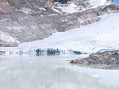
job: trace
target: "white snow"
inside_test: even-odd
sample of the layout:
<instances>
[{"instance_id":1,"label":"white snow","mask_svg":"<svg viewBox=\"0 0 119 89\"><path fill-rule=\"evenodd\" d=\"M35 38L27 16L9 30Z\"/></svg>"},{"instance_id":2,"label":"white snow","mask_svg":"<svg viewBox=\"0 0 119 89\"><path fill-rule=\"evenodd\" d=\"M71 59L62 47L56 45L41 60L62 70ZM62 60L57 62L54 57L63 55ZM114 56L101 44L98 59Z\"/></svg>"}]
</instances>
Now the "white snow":
<instances>
[{"instance_id":1,"label":"white snow","mask_svg":"<svg viewBox=\"0 0 119 89\"><path fill-rule=\"evenodd\" d=\"M17 43L21 43L18 41L14 38L13 37L6 33L4 33L0 31L0 40L1 40L5 42Z\"/></svg>"},{"instance_id":2,"label":"white snow","mask_svg":"<svg viewBox=\"0 0 119 89\"><path fill-rule=\"evenodd\" d=\"M58 10L54 7L52 7L53 10L61 14L62 12Z\"/></svg>"},{"instance_id":3,"label":"white snow","mask_svg":"<svg viewBox=\"0 0 119 89\"><path fill-rule=\"evenodd\" d=\"M79 11L79 7L73 3L72 3L67 6L59 6L59 8L63 11L61 12L70 13L74 13Z\"/></svg>"},{"instance_id":4,"label":"white snow","mask_svg":"<svg viewBox=\"0 0 119 89\"><path fill-rule=\"evenodd\" d=\"M26 14L31 14L31 9L27 8L22 8L21 11Z\"/></svg>"},{"instance_id":5,"label":"white snow","mask_svg":"<svg viewBox=\"0 0 119 89\"><path fill-rule=\"evenodd\" d=\"M39 48L43 49L52 48L57 48L65 50L75 50L83 52L87 52L89 53L96 52L100 50L106 49L107 50L118 50L119 48L119 40L118 42L119 36L119 13L115 13L117 14L113 14L102 16L102 19L99 21L87 26L81 28L73 29L69 31L65 32L60 32L56 33L53 35L49 37L42 40L31 42L23 43L19 45L17 49L20 50L31 50Z\"/></svg>"},{"instance_id":6,"label":"white snow","mask_svg":"<svg viewBox=\"0 0 119 89\"><path fill-rule=\"evenodd\" d=\"M90 6L94 8L98 6L109 4L112 3L106 0L90 0L89 2Z\"/></svg>"},{"instance_id":7,"label":"white snow","mask_svg":"<svg viewBox=\"0 0 119 89\"><path fill-rule=\"evenodd\" d=\"M89 9L89 7L91 8L95 8L102 5L107 5L111 4L111 1L103 0L89 0L88 2L89 6L87 4L87 8L83 8L82 6L78 5L75 4L77 3L72 2L66 5L60 5L62 6L58 5L58 6L62 11L63 12L68 13L66 14L72 13L79 12Z\"/></svg>"},{"instance_id":8,"label":"white snow","mask_svg":"<svg viewBox=\"0 0 119 89\"><path fill-rule=\"evenodd\" d=\"M41 49L50 48L57 48L67 50L71 50L69 49L75 50L79 50L85 52L94 52L98 51L102 49L108 49L110 50L115 49L119 49L119 40L118 42L119 36L119 13L115 14L112 14L103 16L101 21L95 23L82 28L73 29L69 31L65 32L60 32L53 35L43 40L31 42L25 43L20 44L18 48L21 49L28 49L43 48Z\"/></svg>"}]
</instances>

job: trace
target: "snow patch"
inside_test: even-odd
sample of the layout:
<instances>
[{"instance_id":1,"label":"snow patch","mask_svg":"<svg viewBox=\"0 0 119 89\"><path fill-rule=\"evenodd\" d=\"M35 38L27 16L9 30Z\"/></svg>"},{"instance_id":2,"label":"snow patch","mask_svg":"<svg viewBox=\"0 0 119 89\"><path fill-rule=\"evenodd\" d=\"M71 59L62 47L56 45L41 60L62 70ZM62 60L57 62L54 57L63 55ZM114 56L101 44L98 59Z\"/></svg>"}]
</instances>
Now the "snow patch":
<instances>
[{"instance_id":1,"label":"snow patch","mask_svg":"<svg viewBox=\"0 0 119 89\"><path fill-rule=\"evenodd\" d=\"M18 41L14 38L8 34L6 33L4 33L0 31L0 40L4 41L4 42L17 43L21 43Z\"/></svg>"},{"instance_id":2,"label":"snow patch","mask_svg":"<svg viewBox=\"0 0 119 89\"><path fill-rule=\"evenodd\" d=\"M32 10L31 12L31 9L27 8L22 8L21 11L26 14L31 14Z\"/></svg>"},{"instance_id":3,"label":"snow patch","mask_svg":"<svg viewBox=\"0 0 119 89\"><path fill-rule=\"evenodd\" d=\"M86 10L90 8L95 8L102 5L107 5L111 4L111 1L103 0L91 0L84 2L87 3L87 6L83 8L83 6L79 5L75 5L77 4L73 2L63 5L58 5L58 9L59 7L62 11L63 12L68 14L72 13L79 12Z\"/></svg>"},{"instance_id":4,"label":"snow patch","mask_svg":"<svg viewBox=\"0 0 119 89\"><path fill-rule=\"evenodd\" d=\"M110 2L106 0L91 0L87 3L91 4L89 5L94 8L102 5L110 4L112 2Z\"/></svg>"},{"instance_id":5,"label":"snow patch","mask_svg":"<svg viewBox=\"0 0 119 89\"><path fill-rule=\"evenodd\" d=\"M63 11L61 12L70 13L74 13L79 11L79 7L73 3L71 3L67 6L59 6L59 8Z\"/></svg>"}]
</instances>

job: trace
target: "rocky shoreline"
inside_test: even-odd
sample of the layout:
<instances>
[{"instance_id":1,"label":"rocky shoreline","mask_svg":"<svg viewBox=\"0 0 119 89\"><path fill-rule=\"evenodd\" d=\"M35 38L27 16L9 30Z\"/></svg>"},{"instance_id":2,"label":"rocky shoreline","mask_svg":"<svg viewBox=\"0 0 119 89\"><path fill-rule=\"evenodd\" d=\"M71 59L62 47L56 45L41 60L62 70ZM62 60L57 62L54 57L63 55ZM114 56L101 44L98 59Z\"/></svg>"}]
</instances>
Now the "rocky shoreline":
<instances>
[{"instance_id":1,"label":"rocky shoreline","mask_svg":"<svg viewBox=\"0 0 119 89\"><path fill-rule=\"evenodd\" d=\"M70 63L73 64L79 65L85 67L83 66L88 67L103 69L119 69L119 50L117 50L115 51L102 52L90 54L89 57L81 59L71 60Z\"/></svg>"}]
</instances>

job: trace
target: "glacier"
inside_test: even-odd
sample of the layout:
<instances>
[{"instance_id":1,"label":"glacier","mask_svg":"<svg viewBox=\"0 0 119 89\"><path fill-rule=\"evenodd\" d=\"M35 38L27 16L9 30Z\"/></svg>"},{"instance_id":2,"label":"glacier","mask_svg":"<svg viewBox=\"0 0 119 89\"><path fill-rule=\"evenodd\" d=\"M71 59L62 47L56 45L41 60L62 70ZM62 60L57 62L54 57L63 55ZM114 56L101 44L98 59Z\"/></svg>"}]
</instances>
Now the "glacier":
<instances>
[{"instance_id":1,"label":"glacier","mask_svg":"<svg viewBox=\"0 0 119 89\"><path fill-rule=\"evenodd\" d=\"M118 50L119 48L119 40L118 42L119 34L119 13L114 13L116 14L112 14L101 16L101 20L90 25L74 29L70 30L66 32L59 32L55 33L51 36L42 40L35 41L31 42L22 43L17 46L19 47L1 47L0 50L5 51L12 51L16 52L18 51L31 52L37 49L40 49L45 50L49 48L58 49L67 51L72 50L79 51L85 53L92 53L100 51L113 50Z\"/></svg>"}]
</instances>

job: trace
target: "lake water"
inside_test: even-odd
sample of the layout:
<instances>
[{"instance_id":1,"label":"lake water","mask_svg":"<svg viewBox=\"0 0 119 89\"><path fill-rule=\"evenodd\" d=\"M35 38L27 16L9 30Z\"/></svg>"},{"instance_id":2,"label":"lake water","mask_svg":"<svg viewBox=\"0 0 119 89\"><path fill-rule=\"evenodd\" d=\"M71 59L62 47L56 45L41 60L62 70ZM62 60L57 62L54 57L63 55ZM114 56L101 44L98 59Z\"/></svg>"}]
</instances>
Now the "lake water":
<instances>
[{"instance_id":1,"label":"lake water","mask_svg":"<svg viewBox=\"0 0 119 89\"><path fill-rule=\"evenodd\" d=\"M0 89L119 89L119 71L117 70L109 70L95 69L84 67L80 67L75 65L71 65L69 62L69 60L80 58L87 56L88 55L60 55L58 56L0 56Z\"/></svg>"}]
</instances>

